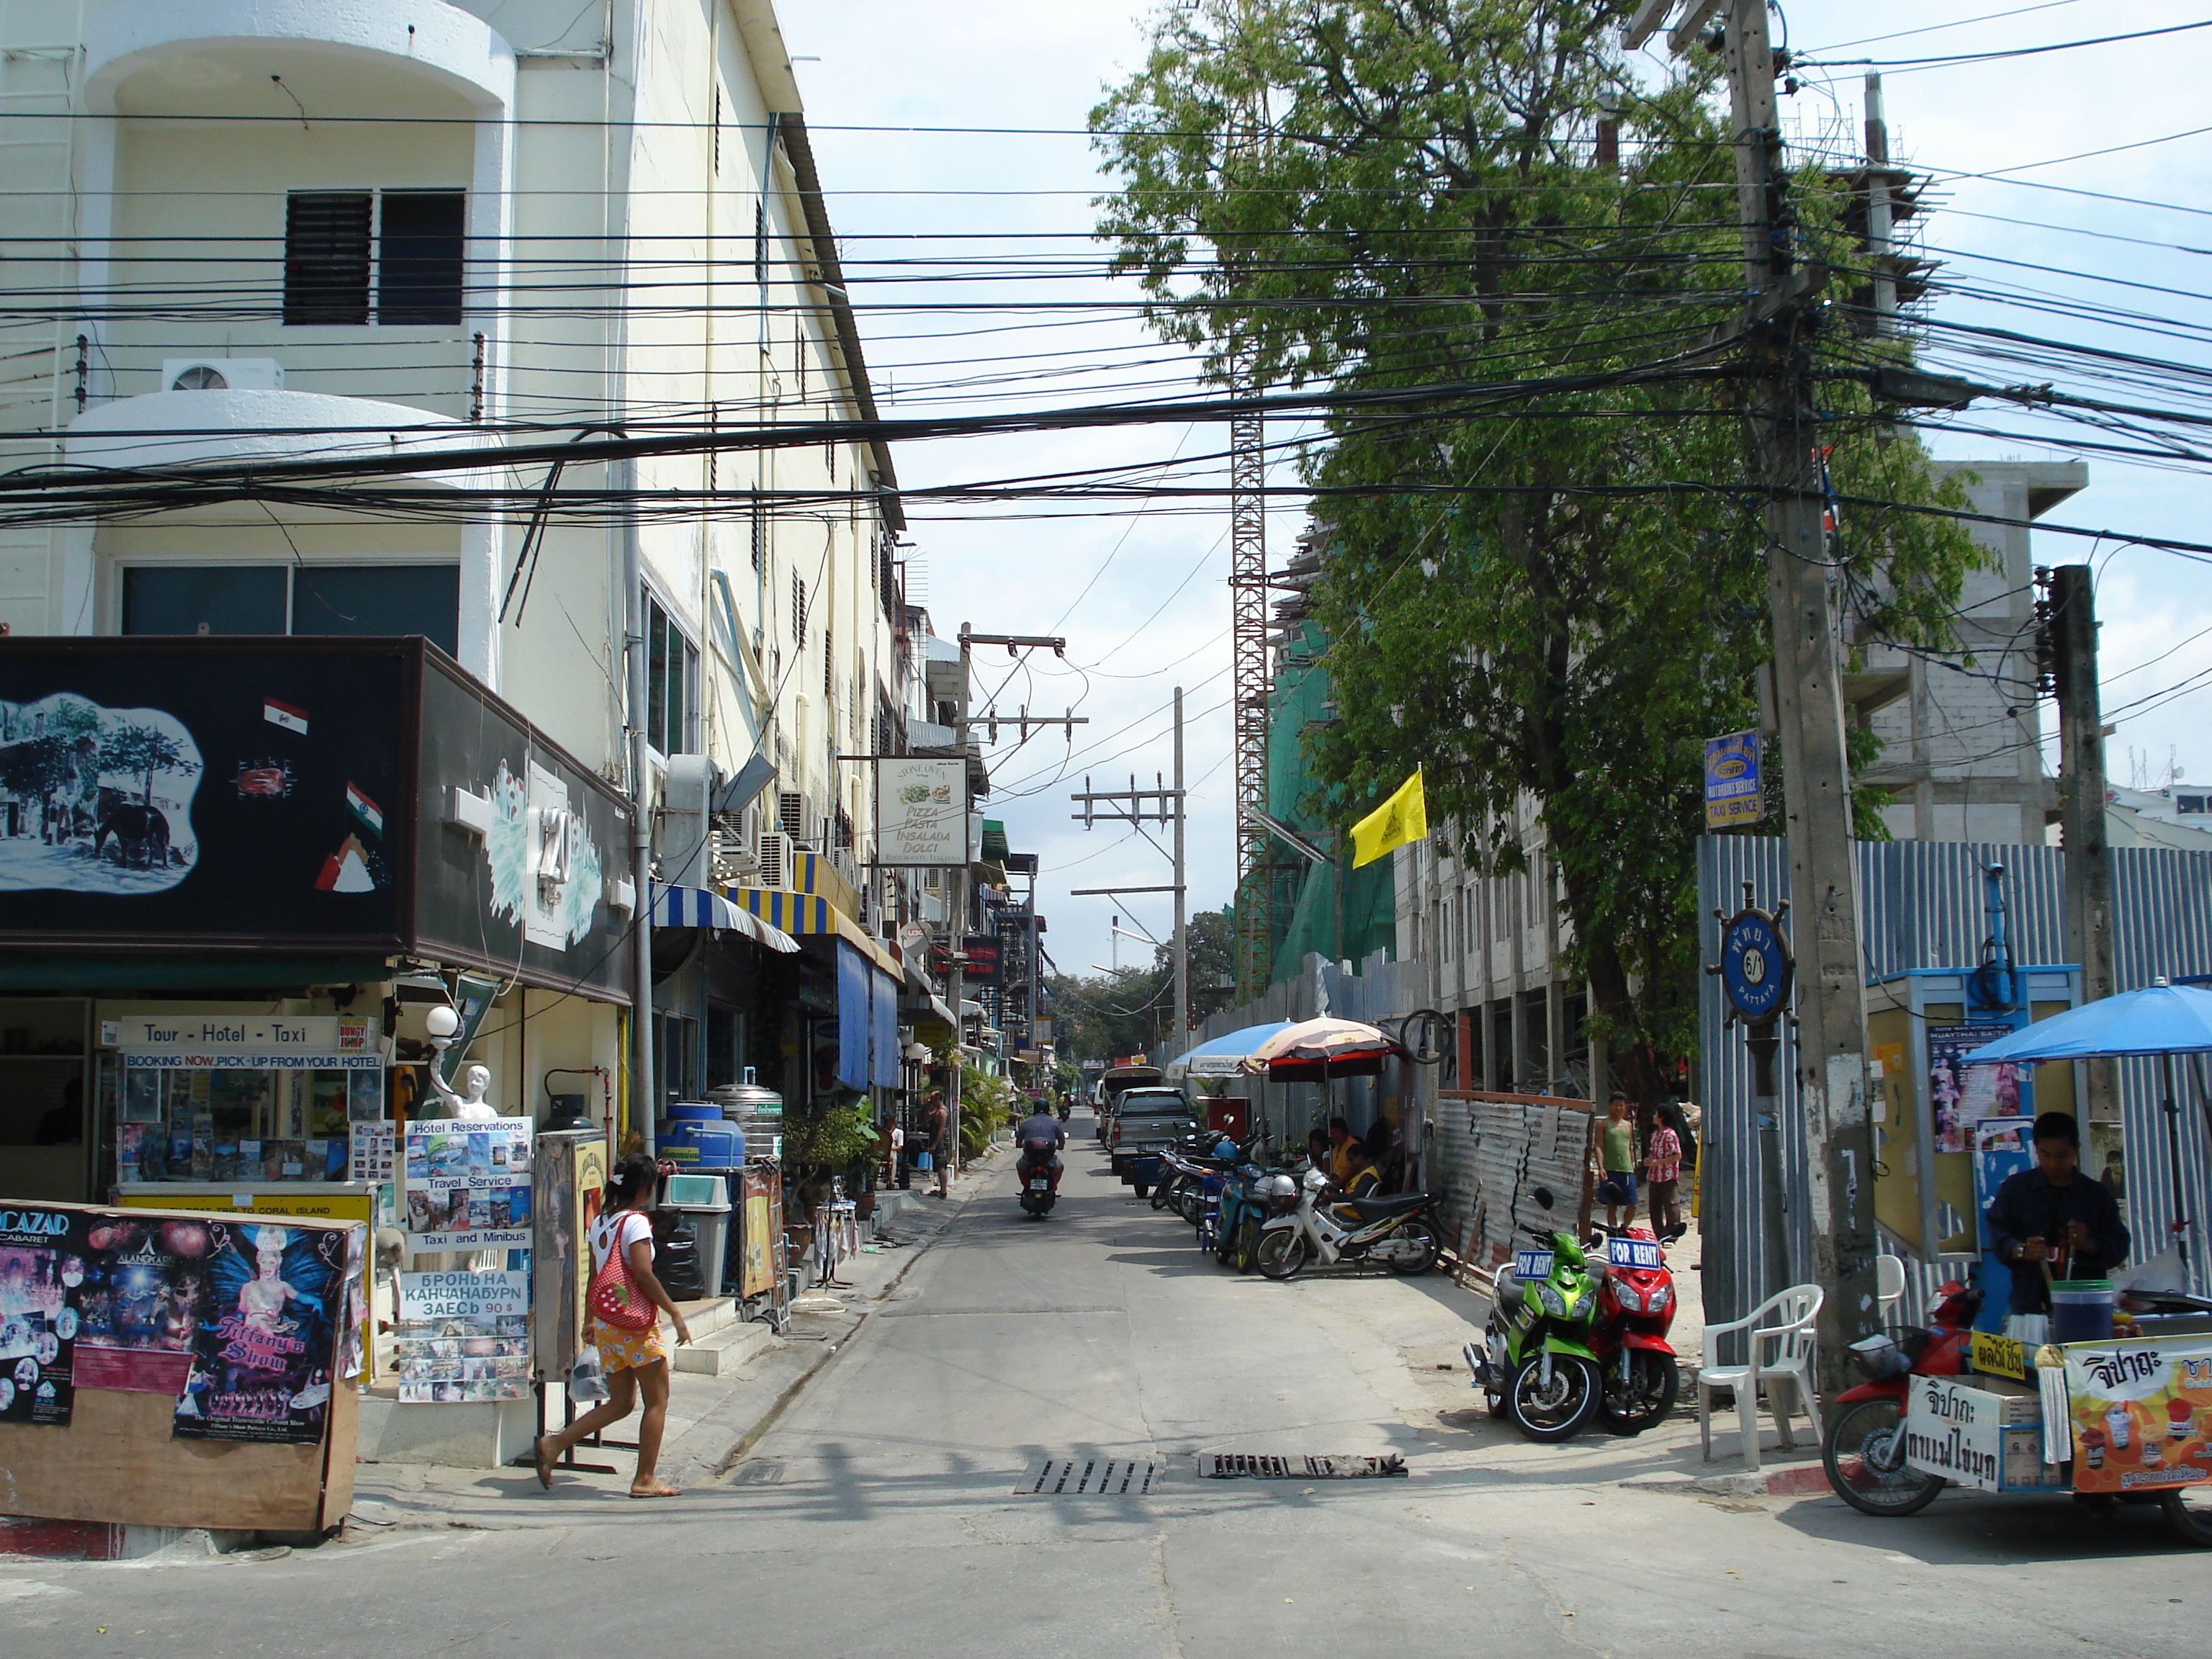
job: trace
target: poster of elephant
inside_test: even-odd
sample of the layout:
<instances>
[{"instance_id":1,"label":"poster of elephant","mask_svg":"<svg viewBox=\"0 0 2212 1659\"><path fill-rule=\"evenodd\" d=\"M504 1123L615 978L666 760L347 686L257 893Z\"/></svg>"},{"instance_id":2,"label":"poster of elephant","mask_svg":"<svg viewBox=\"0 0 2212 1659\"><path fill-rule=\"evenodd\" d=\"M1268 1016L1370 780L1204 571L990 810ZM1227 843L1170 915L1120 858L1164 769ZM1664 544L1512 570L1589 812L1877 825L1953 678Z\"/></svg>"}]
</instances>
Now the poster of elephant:
<instances>
[{"instance_id":1,"label":"poster of elephant","mask_svg":"<svg viewBox=\"0 0 2212 1659\"><path fill-rule=\"evenodd\" d=\"M159 708L112 708L72 692L58 692L25 703L0 701L0 891L50 890L126 895L163 891L184 879L198 859L191 809L205 764L191 733L177 716Z\"/></svg>"}]
</instances>

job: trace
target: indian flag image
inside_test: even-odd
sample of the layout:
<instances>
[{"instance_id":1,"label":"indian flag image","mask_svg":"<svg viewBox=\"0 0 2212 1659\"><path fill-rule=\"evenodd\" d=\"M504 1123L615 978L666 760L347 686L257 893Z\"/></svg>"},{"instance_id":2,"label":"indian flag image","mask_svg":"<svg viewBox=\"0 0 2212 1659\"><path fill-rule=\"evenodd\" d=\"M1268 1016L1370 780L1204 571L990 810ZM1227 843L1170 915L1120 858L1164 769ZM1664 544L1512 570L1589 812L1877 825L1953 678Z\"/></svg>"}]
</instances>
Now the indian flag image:
<instances>
[{"instance_id":1,"label":"indian flag image","mask_svg":"<svg viewBox=\"0 0 2212 1659\"><path fill-rule=\"evenodd\" d=\"M384 826L383 814L376 804L354 784L349 781L345 790L347 804L350 811L371 832L380 836Z\"/></svg>"},{"instance_id":2,"label":"indian flag image","mask_svg":"<svg viewBox=\"0 0 2212 1659\"><path fill-rule=\"evenodd\" d=\"M264 720L302 736L307 735L309 728L308 716L306 711L272 698L264 698Z\"/></svg>"}]
</instances>

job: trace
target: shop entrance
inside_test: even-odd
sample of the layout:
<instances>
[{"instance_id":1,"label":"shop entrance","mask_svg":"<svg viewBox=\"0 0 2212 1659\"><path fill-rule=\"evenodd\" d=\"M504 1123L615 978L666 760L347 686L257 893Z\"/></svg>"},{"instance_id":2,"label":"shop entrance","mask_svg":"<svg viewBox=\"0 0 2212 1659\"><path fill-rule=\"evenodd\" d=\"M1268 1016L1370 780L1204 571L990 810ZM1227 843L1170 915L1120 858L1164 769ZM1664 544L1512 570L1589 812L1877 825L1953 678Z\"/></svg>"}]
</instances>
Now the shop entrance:
<instances>
[{"instance_id":1,"label":"shop entrance","mask_svg":"<svg viewBox=\"0 0 2212 1659\"><path fill-rule=\"evenodd\" d=\"M0 1196L82 1203L92 1198L92 1164L86 1109L88 1002L71 998L0 998L0 1164L7 1172L0 1181Z\"/></svg>"}]
</instances>

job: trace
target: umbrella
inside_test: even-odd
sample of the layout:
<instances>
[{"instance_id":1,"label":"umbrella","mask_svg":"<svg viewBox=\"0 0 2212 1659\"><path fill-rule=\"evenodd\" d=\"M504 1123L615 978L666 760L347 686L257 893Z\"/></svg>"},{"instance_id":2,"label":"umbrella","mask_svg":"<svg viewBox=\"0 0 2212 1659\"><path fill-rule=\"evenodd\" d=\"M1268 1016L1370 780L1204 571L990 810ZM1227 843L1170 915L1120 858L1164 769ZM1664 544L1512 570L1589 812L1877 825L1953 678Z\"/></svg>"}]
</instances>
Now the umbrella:
<instances>
[{"instance_id":1,"label":"umbrella","mask_svg":"<svg viewBox=\"0 0 2212 1659\"><path fill-rule=\"evenodd\" d=\"M1371 1075L1381 1072L1384 1061L1402 1053L1400 1044L1376 1027L1358 1022L1322 1017L1287 1026L1260 1042L1243 1060L1243 1068L1277 1081L1324 1081L1337 1076Z\"/></svg>"},{"instance_id":2,"label":"umbrella","mask_svg":"<svg viewBox=\"0 0 2212 1659\"><path fill-rule=\"evenodd\" d=\"M1242 1070L1242 1061L1263 1041L1288 1028L1289 1022L1277 1021L1251 1025L1203 1042L1167 1064L1165 1070L1170 1076L1179 1073L1190 1077L1221 1077L1233 1075Z\"/></svg>"},{"instance_id":3,"label":"umbrella","mask_svg":"<svg viewBox=\"0 0 2212 1659\"><path fill-rule=\"evenodd\" d=\"M2169 1158L2174 1184L2174 1230L2183 1263L2188 1262L2187 1206L2182 1182L2178 1106L2174 1089L2172 1057L2176 1054L2212 1053L2212 992L2192 986L2176 986L2160 978L2148 987L2100 1000L2037 1023L1962 1056L1965 1064L2156 1056L2160 1059Z\"/></svg>"}]
</instances>

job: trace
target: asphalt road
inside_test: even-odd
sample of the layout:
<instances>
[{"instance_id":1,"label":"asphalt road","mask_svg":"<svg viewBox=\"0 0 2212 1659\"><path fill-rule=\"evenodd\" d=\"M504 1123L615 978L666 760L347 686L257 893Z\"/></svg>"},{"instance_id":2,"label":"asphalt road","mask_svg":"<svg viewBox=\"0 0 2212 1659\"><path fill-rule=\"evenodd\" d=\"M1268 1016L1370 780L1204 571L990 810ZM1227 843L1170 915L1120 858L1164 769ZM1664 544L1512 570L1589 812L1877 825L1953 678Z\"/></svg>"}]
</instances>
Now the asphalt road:
<instances>
[{"instance_id":1,"label":"asphalt road","mask_svg":"<svg viewBox=\"0 0 2212 1659\"><path fill-rule=\"evenodd\" d=\"M1016 1209L1011 1174L968 1210L729 1476L664 1504L615 1498L532 1524L526 1495L514 1502L515 1528L393 1534L262 1560L0 1567L0 1626L9 1656L496 1654L967 1655L978 1659L1240 1659L1260 1653L1448 1653L1823 1659L1836 1652L2008 1658L2052 1650L2200 1656L2212 1640L2212 1557L2182 1547L2148 1510L2098 1521L2063 1500L1948 1497L1917 1519L1875 1522L1826 1499L1754 1501L1620 1487L1623 1474L1695 1473L1695 1432L1534 1448L1469 1410L1464 1372L1444 1373L1472 1303L1443 1281L1317 1277L1285 1286L1226 1274L1190 1248L1188 1230L1129 1198L1079 1135L1060 1206L1041 1224ZM1199 1480L1192 1452L1405 1453L1410 1478L1332 1481ZM1018 1496L1023 1475L1041 1457L1157 1463L1146 1496Z\"/></svg>"}]
</instances>

